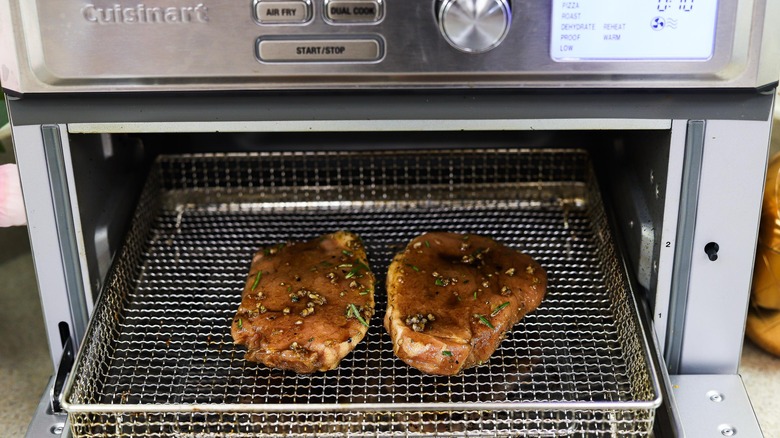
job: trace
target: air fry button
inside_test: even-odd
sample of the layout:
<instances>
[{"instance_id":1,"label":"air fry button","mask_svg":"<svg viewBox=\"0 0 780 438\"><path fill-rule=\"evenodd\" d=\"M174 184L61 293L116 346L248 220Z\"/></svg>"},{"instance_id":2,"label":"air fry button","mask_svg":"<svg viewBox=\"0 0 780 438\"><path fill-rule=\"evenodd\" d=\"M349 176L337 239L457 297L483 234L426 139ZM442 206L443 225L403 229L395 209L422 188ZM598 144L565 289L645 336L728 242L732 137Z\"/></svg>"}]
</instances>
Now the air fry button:
<instances>
[{"instance_id":1,"label":"air fry button","mask_svg":"<svg viewBox=\"0 0 780 438\"><path fill-rule=\"evenodd\" d=\"M257 53L260 61L269 63L280 62L371 62L379 60L382 55L382 47L377 39L362 39L260 39L257 44Z\"/></svg>"},{"instance_id":2,"label":"air fry button","mask_svg":"<svg viewBox=\"0 0 780 438\"><path fill-rule=\"evenodd\" d=\"M333 23L375 23L381 21L383 14L383 1L379 0L325 0L325 9L324 11L326 20Z\"/></svg>"},{"instance_id":3,"label":"air fry button","mask_svg":"<svg viewBox=\"0 0 780 438\"><path fill-rule=\"evenodd\" d=\"M311 3L307 0L284 1L272 0L255 0L255 12L257 21L262 24L292 24L308 22L311 18L311 14L312 8Z\"/></svg>"}]
</instances>

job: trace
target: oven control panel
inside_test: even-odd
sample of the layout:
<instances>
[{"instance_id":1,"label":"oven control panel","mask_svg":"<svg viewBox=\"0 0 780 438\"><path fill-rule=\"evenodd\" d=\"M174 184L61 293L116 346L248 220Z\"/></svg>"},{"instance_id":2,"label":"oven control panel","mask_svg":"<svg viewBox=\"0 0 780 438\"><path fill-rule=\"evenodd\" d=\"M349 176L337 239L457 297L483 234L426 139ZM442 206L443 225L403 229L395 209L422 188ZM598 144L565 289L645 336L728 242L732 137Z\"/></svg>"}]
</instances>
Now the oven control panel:
<instances>
[{"instance_id":1,"label":"oven control panel","mask_svg":"<svg viewBox=\"0 0 780 438\"><path fill-rule=\"evenodd\" d=\"M384 48L382 39L377 35L343 36L334 37L326 33L311 36L292 31L285 35L260 36L257 40L257 59L264 63L369 63L381 61ZM321 19L329 25L335 27L353 25L375 25L381 22L384 16L385 4L383 0L323 0ZM298 25L303 26L311 22L315 16L314 5L311 0L280 1L275 0L254 0L254 18L259 25Z\"/></svg>"},{"instance_id":2,"label":"oven control panel","mask_svg":"<svg viewBox=\"0 0 780 438\"><path fill-rule=\"evenodd\" d=\"M118 91L178 90L436 87L634 87L733 86L741 74L758 68L760 45L748 43L761 37L763 23L755 23L768 0L739 1L727 0L219 0L13 0L0 7L0 50L0 62L4 70L3 87L25 91Z\"/></svg>"}]
</instances>

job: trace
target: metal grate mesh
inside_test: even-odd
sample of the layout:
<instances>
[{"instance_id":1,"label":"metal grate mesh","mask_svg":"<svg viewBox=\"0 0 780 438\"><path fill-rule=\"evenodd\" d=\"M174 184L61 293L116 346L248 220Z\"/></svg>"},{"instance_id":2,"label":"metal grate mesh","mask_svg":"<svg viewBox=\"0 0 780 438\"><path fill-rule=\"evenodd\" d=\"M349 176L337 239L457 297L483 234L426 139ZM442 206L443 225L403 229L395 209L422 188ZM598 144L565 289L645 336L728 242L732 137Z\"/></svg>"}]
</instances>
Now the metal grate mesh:
<instances>
[{"instance_id":1,"label":"metal grate mesh","mask_svg":"<svg viewBox=\"0 0 780 438\"><path fill-rule=\"evenodd\" d=\"M324 154L262 154L165 157L159 160L147 185L133 227L99 303L66 395L75 435L190 436L207 433L231 436L275 435L330 436L449 436L529 433L541 436L644 435L650 432L659 397L630 296L621 275L586 155L577 151L473 151ZM377 309L385 308L384 277L392 256L417 234L433 230L480 233L531 254L549 271L548 295L541 307L517 324L487 364L452 377L426 376L395 358L378 311L365 340L332 371L308 376L275 370L243 360L244 350L232 344L229 324L237 308L251 256L261 246L288 240L304 240L339 229L349 229L363 237L377 281Z\"/></svg>"}]
</instances>

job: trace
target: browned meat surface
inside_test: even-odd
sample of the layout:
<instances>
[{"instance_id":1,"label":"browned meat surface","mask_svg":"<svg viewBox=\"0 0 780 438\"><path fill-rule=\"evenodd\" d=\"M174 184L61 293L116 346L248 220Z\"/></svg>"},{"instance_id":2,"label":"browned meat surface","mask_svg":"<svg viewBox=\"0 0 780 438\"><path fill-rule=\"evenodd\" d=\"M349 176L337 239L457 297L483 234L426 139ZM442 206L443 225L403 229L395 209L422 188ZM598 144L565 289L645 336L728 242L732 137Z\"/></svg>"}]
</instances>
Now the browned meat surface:
<instances>
[{"instance_id":1,"label":"browned meat surface","mask_svg":"<svg viewBox=\"0 0 780 438\"><path fill-rule=\"evenodd\" d=\"M465 369L486 362L509 330L524 316L539 306L545 294L547 283L546 273L540 265L530 257L479 235L436 232L422 235L412 240L403 252L397 254L390 266L387 279L388 304L384 324L391 337L395 354L407 364L429 374L454 375Z\"/></svg>"},{"instance_id":2,"label":"browned meat surface","mask_svg":"<svg viewBox=\"0 0 780 438\"><path fill-rule=\"evenodd\" d=\"M242 301L232 324L232 335L235 343L247 346L246 360L259 362L271 367L305 373L332 370L362 340L367 331L369 321L374 312L374 276L369 269L365 252L360 239L352 233L341 231L301 243L292 242L261 249L254 257L243 293Z\"/></svg>"}]
</instances>

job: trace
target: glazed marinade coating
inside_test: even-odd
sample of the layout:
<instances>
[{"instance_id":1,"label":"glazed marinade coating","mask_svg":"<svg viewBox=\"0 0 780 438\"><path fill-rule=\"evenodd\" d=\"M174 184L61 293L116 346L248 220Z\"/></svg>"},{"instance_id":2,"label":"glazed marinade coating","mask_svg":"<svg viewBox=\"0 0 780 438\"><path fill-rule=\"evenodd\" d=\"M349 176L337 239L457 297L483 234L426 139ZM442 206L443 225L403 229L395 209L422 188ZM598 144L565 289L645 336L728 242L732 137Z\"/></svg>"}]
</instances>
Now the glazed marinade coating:
<instances>
[{"instance_id":1,"label":"glazed marinade coating","mask_svg":"<svg viewBox=\"0 0 780 438\"><path fill-rule=\"evenodd\" d=\"M255 254L245 285L240 306L232 322L232 335L235 343L246 346L245 360L263 363L270 367L304 373L332 370L364 337L375 308L374 295L375 278L369 268L365 251L359 237L346 231L339 231L304 242L291 242L263 248Z\"/></svg>"},{"instance_id":2,"label":"glazed marinade coating","mask_svg":"<svg viewBox=\"0 0 780 438\"><path fill-rule=\"evenodd\" d=\"M426 373L440 375L455 375L467 368L486 362L496 349L507 332L528 313L536 309L541 303L546 292L547 276L543 268L531 257L479 235L434 232L415 237L404 250L396 255L388 270L387 283L388 301L384 324L391 337L395 354L406 363Z\"/></svg>"}]
</instances>

